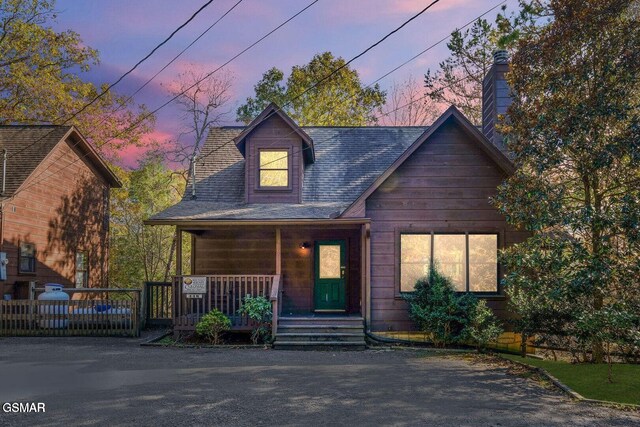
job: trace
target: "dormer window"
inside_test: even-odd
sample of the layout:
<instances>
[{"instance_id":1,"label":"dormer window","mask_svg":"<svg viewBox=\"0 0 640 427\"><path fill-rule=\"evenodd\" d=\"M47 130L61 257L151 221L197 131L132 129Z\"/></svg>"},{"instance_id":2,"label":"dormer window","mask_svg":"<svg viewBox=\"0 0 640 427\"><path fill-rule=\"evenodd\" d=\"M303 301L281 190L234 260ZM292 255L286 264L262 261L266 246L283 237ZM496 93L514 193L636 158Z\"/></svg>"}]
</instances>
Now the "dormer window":
<instances>
[{"instance_id":1,"label":"dormer window","mask_svg":"<svg viewBox=\"0 0 640 427\"><path fill-rule=\"evenodd\" d=\"M259 188L264 189L286 189L290 188L289 166L289 150L275 149L259 149L259 165L258 178Z\"/></svg>"},{"instance_id":2,"label":"dormer window","mask_svg":"<svg viewBox=\"0 0 640 427\"><path fill-rule=\"evenodd\" d=\"M272 103L241 132L234 140L237 148L245 160L245 200L246 204L263 203L302 203L302 190L305 167L314 163L315 155L312 138L276 105Z\"/></svg>"}]
</instances>

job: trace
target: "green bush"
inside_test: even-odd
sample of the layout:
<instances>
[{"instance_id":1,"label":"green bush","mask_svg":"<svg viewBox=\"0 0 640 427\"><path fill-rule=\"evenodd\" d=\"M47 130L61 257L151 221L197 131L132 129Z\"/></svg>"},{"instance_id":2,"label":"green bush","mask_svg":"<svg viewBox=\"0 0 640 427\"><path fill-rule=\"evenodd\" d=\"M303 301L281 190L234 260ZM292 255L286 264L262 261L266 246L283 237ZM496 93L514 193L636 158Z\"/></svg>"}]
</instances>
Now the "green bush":
<instances>
[{"instance_id":1,"label":"green bush","mask_svg":"<svg viewBox=\"0 0 640 427\"><path fill-rule=\"evenodd\" d=\"M450 280L435 269L431 269L429 276L418 280L413 293L404 296L409 303L411 318L423 332L430 334L435 345L441 347L457 343L464 343L468 337L468 327L475 312L477 303L477 298L471 294L462 294L456 293Z\"/></svg>"},{"instance_id":2,"label":"green bush","mask_svg":"<svg viewBox=\"0 0 640 427\"><path fill-rule=\"evenodd\" d=\"M488 343L497 341L498 337L503 333L503 329L501 326L499 321L487 305L485 300L479 300L477 304L467 327L467 333L469 341L475 345L479 352L486 349Z\"/></svg>"},{"instance_id":3,"label":"green bush","mask_svg":"<svg viewBox=\"0 0 640 427\"><path fill-rule=\"evenodd\" d=\"M210 342L216 345L219 344L221 335L223 332L228 331L231 327L231 322L229 318L216 308L208 313L202 316L202 317L196 326L196 334L205 338Z\"/></svg>"},{"instance_id":4,"label":"green bush","mask_svg":"<svg viewBox=\"0 0 640 427\"><path fill-rule=\"evenodd\" d=\"M251 295L247 295L244 300L242 307L238 310L238 314L242 316L247 316L252 320L256 322L256 327L252 330L251 339L254 344L256 344L261 341L264 342L269 342L271 339L271 329L272 315L271 302L263 296L252 297Z\"/></svg>"}]
</instances>

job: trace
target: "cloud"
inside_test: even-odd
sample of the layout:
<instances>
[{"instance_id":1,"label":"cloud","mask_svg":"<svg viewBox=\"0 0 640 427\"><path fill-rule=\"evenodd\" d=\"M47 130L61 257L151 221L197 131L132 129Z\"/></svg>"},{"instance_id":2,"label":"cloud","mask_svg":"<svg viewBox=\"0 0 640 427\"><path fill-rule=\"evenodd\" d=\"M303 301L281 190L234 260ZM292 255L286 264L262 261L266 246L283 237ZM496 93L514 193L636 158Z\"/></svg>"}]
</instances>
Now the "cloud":
<instances>
[{"instance_id":1,"label":"cloud","mask_svg":"<svg viewBox=\"0 0 640 427\"><path fill-rule=\"evenodd\" d=\"M293 65L306 63L317 53L329 51L348 60L429 4L431 0L322 0L225 67L235 76L229 108L233 110L253 93L253 86L270 67L278 67L287 75ZM58 18L57 30L74 29L88 45L99 50L102 63L80 76L98 84L114 81L147 53L198 8L202 3L197 0L186 0L179 2L156 2L152 0L111 0L107 2L78 2L74 0L59 0L57 6L63 11ZM242 3L135 97L136 103L144 103L151 111L172 98L168 89L175 88L175 80L180 73L194 68L203 72L210 72L234 56L308 4L311 0L279 0L275 2L248 0ZM496 4L499 0L443 0L350 66L359 71L363 84L369 84L395 67ZM115 88L118 93L128 95L132 93L199 35L237 0L217 0ZM405 66L380 82L382 89L388 88L392 81L402 81L411 74L420 81L426 69L435 67L449 54L444 43ZM175 141L184 129L183 115L174 102L158 112L156 130L147 138ZM123 154L133 165L137 155L144 153L145 148L128 148ZM234 115L232 111L226 124L233 124ZM511 10L518 1L508 0ZM181 141L188 143L188 136Z\"/></svg>"},{"instance_id":2,"label":"cloud","mask_svg":"<svg viewBox=\"0 0 640 427\"><path fill-rule=\"evenodd\" d=\"M120 159L119 163L124 166L129 167L136 167L138 163L148 152L156 150L165 151L174 146L173 140L175 136L170 132L155 130L150 133L142 137L142 142L139 146L131 145L125 147L118 152L118 156Z\"/></svg>"},{"instance_id":3,"label":"cloud","mask_svg":"<svg viewBox=\"0 0 640 427\"><path fill-rule=\"evenodd\" d=\"M401 17L409 18L429 5L431 1L419 0L368 0L364 2L358 2L338 0L333 0L328 7L324 8L323 11L330 19L326 23L333 26L348 23L352 25L359 25L375 23L386 23ZM480 2L472 0L445 0L437 3L428 9L421 17L425 17L436 14L440 14L454 9L458 11L475 10Z\"/></svg>"},{"instance_id":4,"label":"cloud","mask_svg":"<svg viewBox=\"0 0 640 427\"><path fill-rule=\"evenodd\" d=\"M416 13L428 6L431 3L423 0L396 0L392 2L383 2L390 6L389 8L394 11L400 13ZM428 9L431 13L446 11L452 9L456 9L461 10L479 2L476 0L447 0L436 3Z\"/></svg>"}]
</instances>

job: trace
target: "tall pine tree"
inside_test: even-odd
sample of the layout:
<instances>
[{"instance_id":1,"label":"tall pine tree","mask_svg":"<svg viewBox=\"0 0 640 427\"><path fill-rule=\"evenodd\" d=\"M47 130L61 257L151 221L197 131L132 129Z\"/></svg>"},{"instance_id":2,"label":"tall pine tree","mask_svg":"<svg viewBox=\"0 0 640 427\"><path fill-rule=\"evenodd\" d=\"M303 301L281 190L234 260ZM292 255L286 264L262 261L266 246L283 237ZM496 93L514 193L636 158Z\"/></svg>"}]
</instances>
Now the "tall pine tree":
<instances>
[{"instance_id":1,"label":"tall pine tree","mask_svg":"<svg viewBox=\"0 0 640 427\"><path fill-rule=\"evenodd\" d=\"M552 22L535 31L520 35L509 78L514 99L509 111L509 120L502 128L518 170L500 189L496 204L512 223L536 233L529 241L506 252L505 259L511 273L506 279L507 289L525 303L514 306L522 313L554 312L550 307L562 307L562 316L569 316L561 331L592 349L595 361L602 362L605 343L632 344L640 339L640 87L638 72L640 67L640 24L633 0L551 0L547 6L554 16ZM555 251L562 255L553 260L554 271L541 287L540 273L549 266L548 254ZM526 306L527 300L539 305L538 310ZM542 292L546 298L525 298Z\"/></svg>"}]
</instances>

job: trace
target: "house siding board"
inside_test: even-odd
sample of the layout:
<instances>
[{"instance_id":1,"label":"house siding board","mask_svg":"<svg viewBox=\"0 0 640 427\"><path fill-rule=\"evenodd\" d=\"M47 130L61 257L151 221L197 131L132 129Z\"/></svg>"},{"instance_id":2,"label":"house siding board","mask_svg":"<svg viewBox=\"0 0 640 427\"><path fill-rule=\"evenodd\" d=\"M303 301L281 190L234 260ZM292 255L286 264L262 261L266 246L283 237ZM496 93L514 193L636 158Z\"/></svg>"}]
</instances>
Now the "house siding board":
<instances>
[{"instance_id":1,"label":"house siding board","mask_svg":"<svg viewBox=\"0 0 640 427\"><path fill-rule=\"evenodd\" d=\"M246 157L246 203L301 203L302 177L301 173L302 167L302 141L284 121L279 116L275 115L268 119L252 132L247 139L245 149ZM260 189L258 183L259 149L282 149L288 151L290 188L283 190Z\"/></svg>"},{"instance_id":2,"label":"house siding board","mask_svg":"<svg viewBox=\"0 0 640 427\"><path fill-rule=\"evenodd\" d=\"M201 235L196 235L194 239L194 274L198 275L217 274L275 274L275 231L256 228L243 229L238 228L208 231Z\"/></svg>"},{"instance_id":3,"label":"house siding board","mask_svg":"<svg viewBox=\"0 0 640 427\"><path fill-rule=\"evenodd\" d=\"M14 282L36 281L40 285L50 282L58 283L68 287L75 287L75 252L86 251L89 257L89 284L94 287L107 286L108 250L108 231L103 227L108 208L105 203L104 192L109 192L109 184L86 163L78 160L81 155L74 147L74 143L69 140L58 143L50 153L33 171L33 175L24 182L22 188L13 198L4 203L4 212L2 250L7 252L9 263L7 267L7 280L4 285L3 293L19 293L24 297L24 292L15 288ZM36 274L18 274L18 251L21 242L34 244L36 248Z\"/></svg>"},{"instance_id":4,"label":"house siding board","mask_svg":"<svg viewBox=\"0 0 640 427\"><path fill-rule=\"evenodd\" d=\"M513 231L496 209L491 206L489 198L497 193L497 187L506 176L498 166L453 122L448 122L438 130L401 165L385 181L366 201L366 217L371 219L371 326L373 331L404 330L415 330L415 325L409 320L407 303L399 297L399 265L397 237L401 231L497 232L500 236L500 247L526 239L526 233ZM502 297L488 300L489 305L499 317L506 318L505 301Z\"/></svg>"},{"instance_id":5,"label":"house siding board","mask_svg":"<svg viewBox=\"0 0 640 427\"><path fill-rule=\"evenodd\" d=\"M282 227L281 232L283 310L285 314L307 313L313 311L314 261L314 252L313 243L317 240L337 240L342 239L346 241L348 257L347 309L351 313L357 313L360 309L361 272L360 268L360 228L342 229L299 227ZM194 271L195 275L218 274L275 274L275 228L245 227L235 227L227 229L213 229L196 236L194 251L195 256ZM299 248L302 242L308 242L310 247L306 249Z\"/></svg>"}]
</instances>

